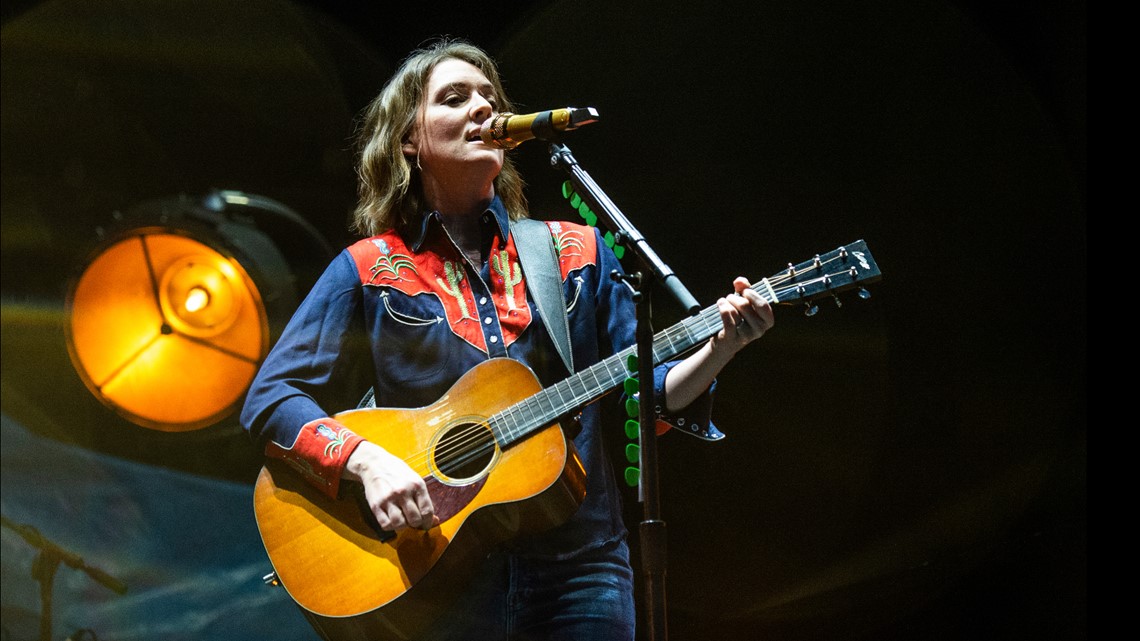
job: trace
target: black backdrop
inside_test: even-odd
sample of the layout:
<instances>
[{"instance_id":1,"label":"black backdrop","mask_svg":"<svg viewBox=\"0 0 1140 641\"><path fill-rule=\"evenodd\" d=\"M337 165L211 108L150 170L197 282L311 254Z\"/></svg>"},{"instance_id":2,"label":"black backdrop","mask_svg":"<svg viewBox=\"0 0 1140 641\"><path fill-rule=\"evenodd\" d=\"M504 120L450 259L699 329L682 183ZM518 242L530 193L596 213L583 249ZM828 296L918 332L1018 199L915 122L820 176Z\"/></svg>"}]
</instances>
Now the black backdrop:
<instances>
[{"instance_id":1,"label":"black backdrop","mask_svg":"<svg viewBox=\"0 0 1140 641\"><path fill-rule=\"evenodd\" d=\"M489 8L417 3L70 2L4 5L3 58L3 411L39 434L124 458L207 476L249 481L258 461L231 419L199 432L174 436L141 429L113 416L87 393L70 367L63 341L63 298L67 284L110 216L146 198L229 187L275 198L301 213L336 247L350 240L345 221L355 194L348 143L354 117L410 48L436 33L467 37L494 53L520 112L572 105L596 107L603 118L566 142L703 304L711 303L737 273L756 278L858 238L867 240L885 275L866 303L850 297L810 319L791 308L778 310L778 328L735 360L721 377L715 420L729 439L713 446L670 433L662 441L662 494L669 535L670 626L673 638L858 639L1083 638L1085 634L1085 268L1085 11L1083 2L1019 3L946 2L512 2ZM536 216L571 218L541 145L533 142L516 150ZM291 256L303 285L328 259L308 253ZM678 310L659 296L654 313L659 328L680 318ZM634 530L640 513L631 490L626 513Z\"/></svg>"}]
</instances>

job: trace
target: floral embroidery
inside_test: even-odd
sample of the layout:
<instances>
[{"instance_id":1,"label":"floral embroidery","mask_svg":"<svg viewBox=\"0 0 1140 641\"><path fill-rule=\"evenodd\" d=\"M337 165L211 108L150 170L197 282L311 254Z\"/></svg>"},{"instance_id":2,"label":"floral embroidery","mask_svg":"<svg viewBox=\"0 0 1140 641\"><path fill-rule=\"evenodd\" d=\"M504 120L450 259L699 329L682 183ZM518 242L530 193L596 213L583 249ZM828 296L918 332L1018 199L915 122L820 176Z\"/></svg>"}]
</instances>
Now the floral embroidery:
<instances>
[{"instance_id":1,"label":"floral embroidery","mask_svg":"<svg viewBox=\"0 0 1140 641\"><path fill-rule=\"evenodd\" d=\"M373 282L382 275L390 273L390 278L405 280L399 273L402 268L410 269L413 274L417 273L415 264L411 257L403 253L393 254L385 239L372 239L373 244L379 249L380 253L375 262L369 269L371 276L368 282Z\"/></svg>"},{"instance_id":2,"label":"floral embroidery","mask_svg":"<svg viewBox=\"0 0 1140 641\"><path fill-rule=\"evenodd\" d=\"M560 258L575 256L582 256L584 249L584 243L580 233L572 230L554 234L554 240L555 248Z\"/></svg>"},{"instance_id":3,"label":"floral embroidery","mask_svg":"<svg viewBox=\"0 0 1140 641\"><path fill-rule=\"evenodd\" d=\"M351 436L354 434L346 429L336 431L323 424L319 424L316 429L317 433L331 441L325 447L323 453L325 457L331 458L335 458L339 455L339 451Z\"/></svg>"}]
</instances>

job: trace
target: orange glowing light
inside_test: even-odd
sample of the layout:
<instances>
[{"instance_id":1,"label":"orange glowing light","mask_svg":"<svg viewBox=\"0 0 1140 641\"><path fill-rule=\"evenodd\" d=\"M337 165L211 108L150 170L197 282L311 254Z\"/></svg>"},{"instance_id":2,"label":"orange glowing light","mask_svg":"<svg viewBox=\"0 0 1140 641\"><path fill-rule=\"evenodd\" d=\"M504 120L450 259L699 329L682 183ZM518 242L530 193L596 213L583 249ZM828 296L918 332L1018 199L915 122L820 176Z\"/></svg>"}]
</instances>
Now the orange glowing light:
<instances>
[{"instance_id":1,"label":"orange glowing light","mask_svg":"<svg viewBox=\"0 0 1140 641\"><path fill-rule=\"evenodd\" d=\"M69 300L69 347L74 365L91 392L104 403L139 426L177 433L206 427L233 412L243 396L268 348L268 321L263 301L251 277L236 260L197 240L168 230L144 230L110 244L91 260L74 285Z\"/></svg>"}]
</instances>

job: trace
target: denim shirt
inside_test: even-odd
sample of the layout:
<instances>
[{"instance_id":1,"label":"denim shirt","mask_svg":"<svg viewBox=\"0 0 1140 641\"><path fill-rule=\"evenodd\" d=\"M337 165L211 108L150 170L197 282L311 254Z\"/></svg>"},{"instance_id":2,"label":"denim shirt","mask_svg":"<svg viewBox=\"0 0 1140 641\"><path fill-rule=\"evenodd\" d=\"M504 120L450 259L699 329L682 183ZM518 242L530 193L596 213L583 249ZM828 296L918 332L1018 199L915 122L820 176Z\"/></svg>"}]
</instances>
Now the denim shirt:
<instances>
[{"instance_id":1,"label":"denim shirt","mask_svg":"<svg viewBox=\"0 0 1140 641\"><path fill-rule=\"evenodd\" d=\"M410 235L389 231L353 244L334 259L295 313L263 363L249 391L241 416L242 424L270 456L282 458L331 496L336 496L341 472L358 439L331 419L337 412L354 408L371 386L377 407L420 408L436 402L462 375L486 360L505 356L527 365L545 389L569 375L531 299L518 260L505 208L496 196L482 217L486 261L478 267L464 259L434 212L424 216L422 226ZM622 267L595 228L566 222L548 222L558 252L575 368L579 371L635 343L635 308L629 288L609 276ZM620 491L603 442L603 430L622 433L622 421L602 421L623 403L617 392L582 407L574 442L588 476L584 503L565 525L513 545L522 553L562 558L624 536ZM665 416L664 378L674 361L654 368L658 418L713 439L720 436L710 421L713 387L674 416Z\"/></svg>"}]
</instances>

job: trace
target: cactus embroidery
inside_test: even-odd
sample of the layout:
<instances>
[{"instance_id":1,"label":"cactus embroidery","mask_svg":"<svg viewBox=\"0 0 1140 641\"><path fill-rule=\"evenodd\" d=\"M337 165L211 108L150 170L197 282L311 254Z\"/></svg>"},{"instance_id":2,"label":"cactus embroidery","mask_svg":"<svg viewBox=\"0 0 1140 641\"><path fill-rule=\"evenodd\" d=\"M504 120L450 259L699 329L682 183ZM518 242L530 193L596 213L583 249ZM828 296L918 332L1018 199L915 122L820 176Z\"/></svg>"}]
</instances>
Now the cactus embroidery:
<instances>
[{"instance_id":1,"label":"cactus embroidery","mask_svg":"<svg viewBox=\"0 0 1140 641\"><path fill-rule=\"evenodd\" d=\"M507 250L491 254L491 263L493 270L503 279L505 296L508 310L513 311L518 309L515 293L515 288L522 280L521 267L518 262L511 262Z\"/></svg>"},{"instance_id":2,"label":"cactus embroidery","mask_svg":"<svg viewBox=\"0 0 1140 641\"><path fill-rule=\"evenodd\" d=\"M435 280L441 289L455 299L459 307L461 314L460 320L465 319L476 320L469 312L463 292L460 286L465 277L462 267L458 266L456 262L448 260L444 262L444 271L447 279L446 284L442 279L437 276Z\"/></svg>"}]
</instances>

